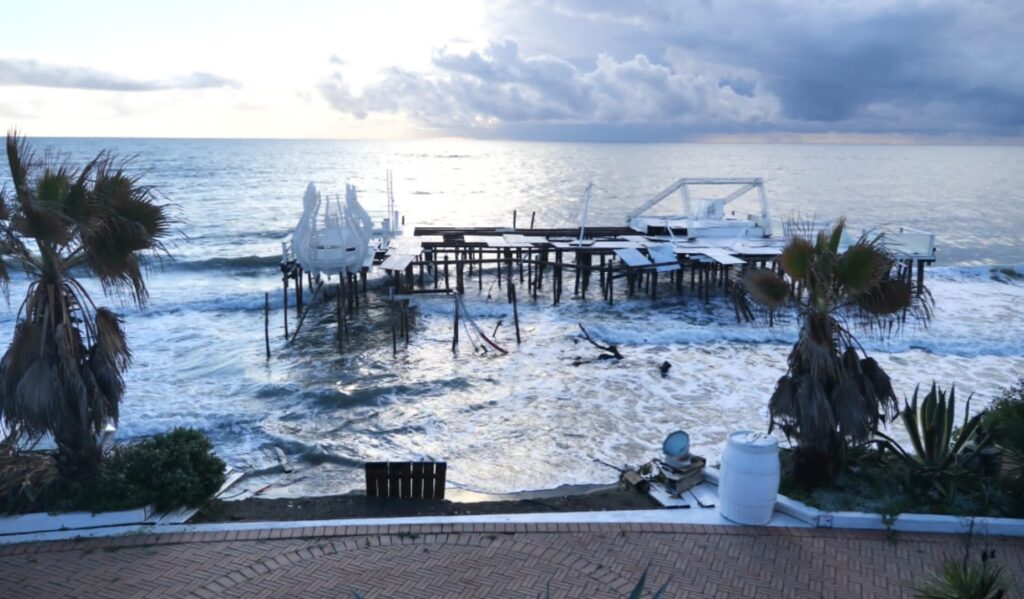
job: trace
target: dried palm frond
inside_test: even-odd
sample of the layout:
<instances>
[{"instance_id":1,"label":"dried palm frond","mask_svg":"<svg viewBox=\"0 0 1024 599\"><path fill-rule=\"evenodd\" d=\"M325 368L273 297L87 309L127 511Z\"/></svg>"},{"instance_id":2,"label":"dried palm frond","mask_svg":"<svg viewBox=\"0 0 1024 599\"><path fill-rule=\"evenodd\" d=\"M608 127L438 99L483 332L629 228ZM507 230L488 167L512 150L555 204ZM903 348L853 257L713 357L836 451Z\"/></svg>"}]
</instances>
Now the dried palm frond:
<instances>
[{"instance_id":1,"label":"dried palm frond","mask_svg":"<svg viewBox=\"0 0 1024 599\"><path fill-rule=\"evenodd\" d=\"M19 453L12 452L8 453L0 453L0 502L10 509L16 510L32 507L38 498L48 492L51 488L59 483L59 473L55 458L50 454L38 452L29 452Z\"/></svg>"}]
</instances>

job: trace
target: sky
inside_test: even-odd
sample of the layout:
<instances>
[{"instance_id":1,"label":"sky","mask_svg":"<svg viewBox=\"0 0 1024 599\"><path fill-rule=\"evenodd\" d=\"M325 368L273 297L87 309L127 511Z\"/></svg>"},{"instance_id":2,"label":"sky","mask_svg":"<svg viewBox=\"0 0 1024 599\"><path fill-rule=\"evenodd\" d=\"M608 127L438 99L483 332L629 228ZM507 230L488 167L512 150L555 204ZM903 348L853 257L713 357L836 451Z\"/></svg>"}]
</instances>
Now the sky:
<instances>
[{"instance_id":1,"label":"sky","mask_svg":"<svg viewBox=\"0 0 1024 599\"><path fill-rule=\"evenodd\" d=\"M529 140L642 142L715 141L1024 143L1024 0L780 0L776 1L674 0L522 0L230 1L0 0L0 124L34 136L77 136L392 139L443 137Z\"/></svg>"}]
</instances>

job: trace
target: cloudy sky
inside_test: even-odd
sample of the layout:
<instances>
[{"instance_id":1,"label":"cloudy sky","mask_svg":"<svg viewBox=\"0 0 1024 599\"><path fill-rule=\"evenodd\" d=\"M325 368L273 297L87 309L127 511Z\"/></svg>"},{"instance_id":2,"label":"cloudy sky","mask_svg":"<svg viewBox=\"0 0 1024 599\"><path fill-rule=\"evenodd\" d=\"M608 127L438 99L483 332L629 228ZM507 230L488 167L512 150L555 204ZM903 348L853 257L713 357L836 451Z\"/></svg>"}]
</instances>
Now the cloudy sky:
<instances>
[{"instance_id":1,"label":"cloudy sky","mask_svg":"<svg viewBox=\"0 0 1024 599\"><path fill-rule=\"evenodd\" d=\"M31 135L217 137L371 138L454 137L501 139L624 141L731 140L1024 142L1024 3L1020 0L783 0L775 2L635 0L497 1L263 1L178 0L174 2L0 0L0 123Z\"/></svg>"}]
</instances>

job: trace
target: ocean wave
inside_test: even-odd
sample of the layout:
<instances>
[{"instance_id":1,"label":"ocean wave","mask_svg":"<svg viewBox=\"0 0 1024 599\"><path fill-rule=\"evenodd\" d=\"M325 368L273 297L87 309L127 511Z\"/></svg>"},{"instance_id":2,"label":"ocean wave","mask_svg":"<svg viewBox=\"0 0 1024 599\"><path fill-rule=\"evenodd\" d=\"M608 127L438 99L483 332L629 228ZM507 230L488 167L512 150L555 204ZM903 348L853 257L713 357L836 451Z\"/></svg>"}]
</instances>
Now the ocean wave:
<instances>
[{"instance_id":1,"label":"ocean wave","mask_svg":"<svg viewBox=\"0 0 1024 599\"><path fill-rule=\"evenodd\" d=\"M163 270L176 271L236 270L277 268L281 262L281 254L263 256L253 255L234 257L221 257L196 260L177 260L163 263Z\"/></svg>"},{"instance_id":2,"label":"ocean wave","mask_svg":"<svg viewBox=\"0 0 1024 599\"><path fill-rule=\"evenodd\" d=\"M934 280L960 282L981 282L992 281L1009 284L1024 285L1024 264L1003 264L999 265L959 265L937 266L926 269L925 285Z\"/></svg>"}]
</instances>

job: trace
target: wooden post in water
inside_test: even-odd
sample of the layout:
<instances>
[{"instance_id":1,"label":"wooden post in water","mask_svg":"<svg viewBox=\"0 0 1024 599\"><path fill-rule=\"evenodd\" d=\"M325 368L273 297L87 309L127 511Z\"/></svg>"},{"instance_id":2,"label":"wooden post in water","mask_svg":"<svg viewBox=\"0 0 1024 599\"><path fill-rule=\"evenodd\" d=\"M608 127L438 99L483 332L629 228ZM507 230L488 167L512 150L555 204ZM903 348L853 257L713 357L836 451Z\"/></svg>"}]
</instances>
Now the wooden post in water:
<instances>
[{"instance_id":1,"label":"wooden post in water","mask_svg":"<svg viewBox=\"0 0 1024 599\"><path fill-rule=\"evenodd\" d=\"M614 278L614 271L612 267L614 264L614 256L609 261L609 269L607 275L607 300L609 305L613 305L614 301L614 288L613 284Z\"/></svg>"},{"instance_id":2,"label":"wooden post in water","mask_svg":"<svg viewBox=\"0 0 1024 599\"><path fill-rule=\"evenodd\" d=\"M449 265L449 257L446 251L444 258L444 272L445 290L450 291Z\"/></svg>"},{"instance_id":3,"label":"wooden post in water","mask_svg":"<svg viewBox=\"0 0 1024 599\"><path fill-rule=\"evenodd\" d=\"M586 298L586 294L588 290L592 271L592 260L593 256L590 252L586 252L583 256L583 261L581 277L581 293L582 297Z\"/></svg>"},{"instance_id":4,"label":"wooden post in water","mask_svg":"<svg viewBox=\"0 0 1024 599\"><path fill-rule=\"evenodd\" d=\"M579 251L574 252L574 297L578 297L580 295L581 275L581 255Z\"/></svg>"},{"instance_id":5,"label":"wooden post in water","mask_svg":"<svg viewBox=\"0 0 1024 599\"><path fill-rule=\"evenodd\" d=\"M457 353L459 338L459 319L460 315L459 302L457 295L454 299L454 323L452 347L453 353Z\"/></svg>"},{"instance_id":6,"label":"wooden post in water","mask_svg":"<svg viewBox=\"0 0 1024 599\"><path fill-rule=\"evenodd\" d=\"M497 285L500 290L502 287L502 261L500 251L501 250L497 250L495 256L496 254L497 272Z\"/></svg>"},{"instance_id":7,"label":"wooden post in water","mask_svg":"<svg viewBox=\"0 0 1024 599\"><path fill-rule=\"evenodd\" d=\"M512 300L516 340L517 344L521 343L519 320L517 302L516 288L514 283L510 282L509 286Z\"/></svg>"},{"instance_id":8,"label":"wooden post in water","mask_svg":"<svg viewBox=\"0 0 1024 599\"><path fill-rule=\"evenodd\" d=\"M301 315L303 304L303 287L302 270L301 266L296 266L295 277L296 275L296 305L297 315Z\"/></svg>"},{"instance_id":9,"label":"wooden post in water","mask_svg":"<svg viewBox=\"0 0 1024 599\"><path fill-rule=\"evenodd\" d=\"M268 361L271 356L270 346L269 331L269 292L265 292L265 304L264 308L265 316L265 339L266 357Z\"/></svg>"},{"instance_id":10,"label":"wooden post in water","mask_svg":"<svg viewBox=\"0 0 1024 599\"><path fill-rule=\"evenodd\" d=\"M409 343L409 325L408 304L408 300L403 299L401 302L401 326L403 338L405 341L405 346L408 347Z\"/></svg>"},{"instance_id":11,"label":"wooden post in water","mask_svg":"<svg viewBox=\"0 0 1024 599\"><path fill-rule=\"evenodd\" d=\"M551 292L554 297L556 306L557 306L562 294L562 250L555 250L555 267L551 274Z\"/></svg>"},{"instance_id":12,"label":"wooden post in water","mask_svg":"<svg viewBox=\"0 0 1024 599\"><path fill-rule=\"evenodd\" d=\"M354 314L354 310L359 307L359 296L356 275L352 274L350 275L350 286L348 310L350 314Z\"/></svg>"},{"instance_id":13,"label":"wooden post in water","mask_svg":"<svg viewBox=\"0 0 1024 599\"><path fill-rule=\"evenodd\" d=\"M339 286L337 296L337 310L339 333L339 347L341 352L345 352L348 344L348 332L347 315L352 311L352 299L350 295L350 289L354 288L354 279L351 274L346 271L339 272Z\"/></svg>"},{"instance_id":14,"label":"wooden post in water","mask_svg":"<svg viewBox=\"0 0 1024 599\"><path fill-rule=\"evenodd\" d=\"M284 325L284 331L286 340L289 336L288 327L288 278L286 274L283 278L283 303Z\"/></svg>"},{"instance_id":15,"label":"wooden post in water","mask_svg":"<svg viewBox=\"0 0 1024 599\"><path fill-rule=\"evenodd\" d=\"M533 276L533 264L534 260L533 249L531 248L527 250L527 276L526 276L528 283L528 296L533 288L534 290L535 282Z\"/></svg>"},{"instance_id":16,"label":"wooden post in water","mask_svg":"<svg viewBox=\"0 0 1024 599\"><path fill-rule=\"evenodd\" d=\"M338 292L335 296L334 301L334 312L338 319L338 351L345 352L345 314L340 304L345 296L345 277L344 273L338 273Z\"/></svg>"},{"instance_id":17,"label":"wooden post in water","mask_svg":"<svg viewBox=\"0 0 1024 599\"><path fill-rule=\"evenodd\" d=\"M512 251L511 249L505 249L504 256L505 262L507 267L509 290L509 294L511 294L511 288L512 288L514 275ZM509 295L508 300L510 304L512 300L511 295Z\"/></svg>"},{"instance_id":18,"label":"wooden post in water","mask_svg":"<svg viewBox=\"0 0 1024 599\"><path fill-rule=\"evenodd\" d=\"M465 262L461 259L457 258L456 265L456 292L460 294L464 294L464 270Z\"/></svg>"},{"instance_id":19,"label":"wooden post in water","mask_svg":"<svg viewBox=\"0 0 1024 599\"><path fill-rule=\"evenodd\" d=\"M393 357L397 357L397 330L395 308L395 298L392 290L390 299L390 316L392 337L393 353Z\"/></svg>"}]
</instances>

